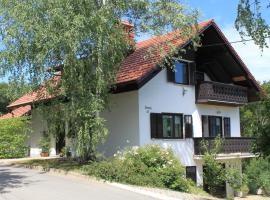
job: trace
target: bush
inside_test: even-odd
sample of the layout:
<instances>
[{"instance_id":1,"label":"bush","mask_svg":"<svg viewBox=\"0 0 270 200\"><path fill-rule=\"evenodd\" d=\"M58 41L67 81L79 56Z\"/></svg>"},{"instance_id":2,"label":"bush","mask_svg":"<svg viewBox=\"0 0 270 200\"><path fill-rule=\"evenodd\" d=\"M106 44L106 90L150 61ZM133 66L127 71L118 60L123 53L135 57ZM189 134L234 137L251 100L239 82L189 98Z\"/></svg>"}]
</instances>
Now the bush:
<instances>
[{"instance_id":1,"label":"bush","mask_svg":"<svg viewBox=\"0 0 270 200\"><path fill-rule=\"evenodd\" d=\"M216 191L219 186L223 184L226 179L226 172L224 168L224 165L216 159L222 148L223 140L219 135L218 137L216 137L213 144L212 143L212 148L209 149L210 145L211 146L208 142L203 140L202 142L203 152L204 152L203 159L204 167L203 174L204 182L207 186L207 188L212 195L216 195Z\"/></svg>"},{"instance_id":2,"label":"bush","mask_svg":"<svg viewBox=\"0 0 270 200\"><path fill-rule=\"evenodd\" d=\"M26 156L28 152L28 148L26 144L26 142L27 136L30 131L29 127L29 122L28 118L24 117L20 117L22 118L15 118L0 120L0 159L7 158L15 158L24 157Z\"/></svg>"},{"instance_id":3,"label":"bush","mask_svg":"<svg viewBox=\"0 0 270 200\"><path fill-rule=\"evenodd\" d=\"M144 186L148 186L172 189L173 190L188 192L193 189L195 185L185 178L185 172L184 168L180 163L171 150L164 149L157 145L147 145L147 146L138 148L136 147L117 154L114 159L107 161L95 162L83 167L83 171L88 175L94 176L105 180L137 185Z\"/></svg>"},{"instance_id":4,"label":"bush","mask_svg":"<svg viewBox=\"0 0 270 200\"><path fill-rule=\"evenodd\" d=\"M45 133L44 133L42 137L39 142L39 147L41 148L41 152L44 153L50 153L50 145L51 141L49 135Z\"/></svg>"},{"instance_id":5,"label":"bush","mask_svg":"<svg viewBox=\"0 0 270 200\"><path fill-rule=\"evenodd\" d=\"M247 176L238 169L234 168L228 168L230 169L226 169L225 175L226 181L232 188L234 191L238 192L243 191L243 192L247 190L246 188L247 186Z\"/></svg>"},{"instance_id":6,"label":"bush","mask_svg":"<svg viewBox=\"0 0 270 200\"><path fill-rule=\"evenodd\" d=\"M267 158L253 158L255 159L251 159L247 165L245 167L244 171L247 176L248 185L250 190L252 193L256 193L257 189L262 188L264 191L269 192L270 192L270 166L269 159Z\"/></svg>"}]
</instances>

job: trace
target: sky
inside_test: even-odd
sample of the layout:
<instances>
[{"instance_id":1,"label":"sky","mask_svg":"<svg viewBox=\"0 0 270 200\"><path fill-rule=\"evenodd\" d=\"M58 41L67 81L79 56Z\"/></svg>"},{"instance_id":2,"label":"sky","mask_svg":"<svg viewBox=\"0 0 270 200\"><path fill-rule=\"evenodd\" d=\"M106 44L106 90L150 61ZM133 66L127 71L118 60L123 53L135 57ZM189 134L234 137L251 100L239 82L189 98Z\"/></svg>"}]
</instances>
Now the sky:
<instances>
[{"instance_id":1,"label":"sky","mask_svg":"<svg viewBox=\"0 0 270 200\"><path fill-rule=\"evenodd\" d=\"M203 21L203 20L214 19L223 32L225 34L229 41L237 41L241 39L238 33L234 27L234 22L236 18L237 14L237 7L239 0L183 0L184 3L188 5L192 8L196 8L200 10L201 16L200 20ZM235 49L256 79L261 82L270 80L270 49L264 49L263 53L251 40L251 42L231 44ZM265 16L267 21L270 20L270 15ZM261 2L266 2L266 0L262 0Z\"/></svg>"},{"instance_id":2,"label":"sky","mask_svg":"<svg viewBox=\"0 0 270 200\"><path fill-rule=\"evenodd\" d=\"M183 3L193 8L198 8L201 14L200 21L202 21L210 19L214 19L223 32L225 34L229 41L237 41L241 39L238 33L234 27L234 22L236 18L237 12L237 5L239 0L182 0ZM251 42L241 43L232 44L232 45L240 56L256 79L261 82L270 80L270 49L264 49L263 53L251 40ZM266 19L270 21L270 15L266 16ZM7 81L6 79L2 79L2 81ZM262 0L263 2L267 0ZM269 8L267 12L269 12ZM1 77L0 80L1 83Z\"/></svg>"}]
</instances>

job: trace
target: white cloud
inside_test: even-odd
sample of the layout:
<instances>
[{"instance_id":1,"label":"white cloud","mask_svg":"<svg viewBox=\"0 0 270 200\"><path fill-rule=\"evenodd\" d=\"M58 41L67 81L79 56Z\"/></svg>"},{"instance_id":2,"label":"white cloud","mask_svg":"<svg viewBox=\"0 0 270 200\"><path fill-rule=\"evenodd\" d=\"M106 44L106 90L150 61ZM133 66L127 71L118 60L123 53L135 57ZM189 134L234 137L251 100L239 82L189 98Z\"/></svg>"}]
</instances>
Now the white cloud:
<instances>
[{"instance_id":1,"label":"white cloud","mask_svg":"<svg viewBox=\"0 0 270 200\"><path fill-rule=\"evenodd\" d=\"M232 45L240 56L251 72L255 77L258 81L269 81L270 79L270 48L264 49L263 52L255 45L253 41L249 41L251 42L241 43L236 43L232 44ZM224 28L223 27L223 32L226 36L227 38L230 42L242 40L239 34L235 29L233 25L229 25Z\"/></svg>"}]
</instances>

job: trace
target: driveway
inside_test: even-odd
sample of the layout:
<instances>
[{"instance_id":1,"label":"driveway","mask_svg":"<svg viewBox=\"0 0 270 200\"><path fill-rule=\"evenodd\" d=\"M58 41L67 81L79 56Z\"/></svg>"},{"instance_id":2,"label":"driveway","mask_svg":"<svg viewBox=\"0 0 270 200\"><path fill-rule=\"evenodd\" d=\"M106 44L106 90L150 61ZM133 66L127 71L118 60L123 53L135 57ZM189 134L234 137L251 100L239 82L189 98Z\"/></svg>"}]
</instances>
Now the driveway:
<instances>
[{"instance_id":1,"label":"driveway","mask_svg":"<svg viewBox=\"0 0 270 200\"><path fill-rule=\"evenodd\" d=\"M72 200L76 199L81 200L87 199L96 200L151 200L155 199L135 193L112 186L105 183L84 180L79 178L62 176L54 175L43 172L16 167L12 167L7 165L0 165L0 200L47 200L51 199L56 200Z\"/></svg>"}]
</instances>

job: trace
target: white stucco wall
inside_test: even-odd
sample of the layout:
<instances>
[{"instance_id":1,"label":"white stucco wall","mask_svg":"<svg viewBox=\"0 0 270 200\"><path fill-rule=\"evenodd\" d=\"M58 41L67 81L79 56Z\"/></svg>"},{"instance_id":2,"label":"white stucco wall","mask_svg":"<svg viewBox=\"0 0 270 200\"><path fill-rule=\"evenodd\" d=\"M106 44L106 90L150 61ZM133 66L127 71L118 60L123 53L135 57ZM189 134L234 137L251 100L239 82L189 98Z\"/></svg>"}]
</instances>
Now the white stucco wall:
<instances>
[{"instance_id":1,"label":"white stucco wall","mask_svg":"<svg viewBox=\"0 0 270 200\"><path fill-rule=\"evenodd\" d=\"M109 131L108 137L105 143L99 147L99 151L106 156L113 156L118 150L122 150L127 147L134 146L139 146L139 119L138 96L138 91L130 91L132 92L127 92L116 94L111 95L110 101L111 105L111 109L101 114L101 116L105 118L107 127Z\"/></svg>"},{"instance_id":2,"label":"white stucco wall","mask_svg":"<svg viewBox=\"0 0 270 200\"><path fill-rule=\"evenodd\" d=\"M202 132L201 115L211 115L229 117L231 118L231 132L233 137L240 136L240 127L239 108L235 107L204 105L195 104L195 86L177 84L171 83L167 81L167 76L166 69L164 69L139 90L139 123L140 145L143 145L151 143L157 143L167 147L170 146L178 156L182 163L187 166L192 166L197 165L193 159L193 139L151 139L150 128L150 113L160 113L164 112L175 113L181 113L193 116L193 121L194 137L202 137Z\"/></svg>"},{"instance_id":3,"label":"white stucco wall","mask_svg":"<svg viewBox=\"0 0 270 200\"><path fill-rule=\"evenodd\" d=\"M40 140L42 137L43 132L47 130L47 125L46 121L42 119L42 116L36 111L38 110L33 109L32 112L32 131L30 135L28 143L30 147L30 156L32 157L36 157L40 156L41 150L39 147L39 144ZM52 156L56 155L55 144L55 140L52 136L51 141L51 146L50 155Z\"/></svg>"}]
</instances>

